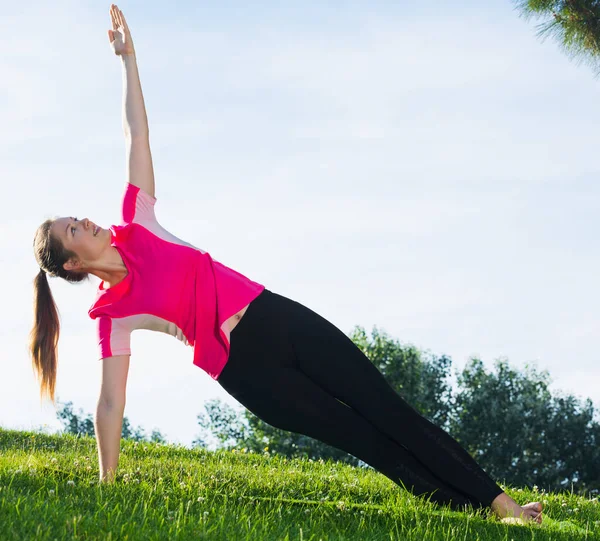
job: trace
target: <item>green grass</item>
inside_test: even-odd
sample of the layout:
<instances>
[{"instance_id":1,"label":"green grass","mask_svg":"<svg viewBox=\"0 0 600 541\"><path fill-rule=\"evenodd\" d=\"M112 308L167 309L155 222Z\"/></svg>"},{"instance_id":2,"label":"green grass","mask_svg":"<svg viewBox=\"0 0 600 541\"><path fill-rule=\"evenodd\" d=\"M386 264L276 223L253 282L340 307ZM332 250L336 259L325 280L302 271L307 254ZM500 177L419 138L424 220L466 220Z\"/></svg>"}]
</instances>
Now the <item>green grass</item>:
<instances>
[{"instance_id":1,"label":"green grass","mask_svg":"<svg viewBox=\"0 0 600 541\"><path fill-rule=\"evenodd\" d=\"M289 460L275 455L217 451L191 450L180 446L138 443L123 439L116 484L98 485L98 464L95 438L0 430L0 539L4 541L72 539L125 540L213 539L218 540L300 540L304 541L335 540L461 540L600 540L600 502L569 494L550 494L503 487L517 502L544 501L544 524L520 526L501 523L490 514L456 512L415 497L378 472L338 463L297 459Z\"/></svg>"}]
</instances>

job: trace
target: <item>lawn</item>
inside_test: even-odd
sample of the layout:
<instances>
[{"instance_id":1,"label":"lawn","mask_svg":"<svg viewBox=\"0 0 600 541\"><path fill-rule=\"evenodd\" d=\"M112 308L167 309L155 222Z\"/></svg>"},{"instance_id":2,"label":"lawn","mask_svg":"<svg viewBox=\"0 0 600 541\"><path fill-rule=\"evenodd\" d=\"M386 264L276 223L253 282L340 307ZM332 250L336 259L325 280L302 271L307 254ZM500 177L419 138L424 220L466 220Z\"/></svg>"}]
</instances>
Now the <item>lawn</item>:
<instances>
[{"instance_id":1,"label":"lawn","mask_svg":"<svg viewBox=\"0 0 600 541\"><path fill-rule=\"evenodd\" d=\"M289 460L276 455L247 453L242 449L231 451L214 451L123 440L116 484L98 484L98 461L95 438L0 430L0 540L7 541L70 539L127 540L213 539L218 540L300 540L304 541L363 540L412 541L447 540L473 541L480 540L600 540L600 504L597 498L587 498L568 493L555 494L503 486L517 502L541 501L545 504L543 525L506 525L485 512L456 512L413 496L383 475L372 470L329 461L302 459Z\"/></svg>"}]
</instances>

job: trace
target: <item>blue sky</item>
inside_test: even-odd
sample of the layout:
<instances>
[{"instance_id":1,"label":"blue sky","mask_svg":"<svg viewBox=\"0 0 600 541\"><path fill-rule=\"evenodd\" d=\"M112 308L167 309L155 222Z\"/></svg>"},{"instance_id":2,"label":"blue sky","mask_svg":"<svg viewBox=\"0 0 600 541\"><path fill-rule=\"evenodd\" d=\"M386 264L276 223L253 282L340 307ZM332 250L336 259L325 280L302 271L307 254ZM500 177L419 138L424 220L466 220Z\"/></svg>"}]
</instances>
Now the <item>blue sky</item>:
<instances>
[{"instance_id":1,"label":"blue sky","mask_svg":"<svg viewBox=\"0 0 600 541\"><path fill-rule=\"evenodd\" d=\"M374 325L399 342L452 358L454 369L461 369L471 356L479 356L490 369L499 357L518 367L528 364L551 373L552 388L598 401L600 313L598 232L600 199L597 127L599 83L589 67L570 61L554 40L536 37L537 21L520 19L512 1L479 2L408 4L384 2L305 3L179 2L168 4L153 1L120 3L133 35L149 121L156 182L156 217L166 229L250 278L317 311L348 334L358 324L370 333ZM3 303L0 325L0 426L16 428L61 428L52 405L41 404L26 349L32 321L32 281L38 269L31 249L35 229L46 217L71 215L88 218L105 227L117 222L125 178L121 65L108 44L109 3L60 0L7 5L0 22L5 86L1 94L0 173L7 196L0 203ZM139 330L133 336L126 414L134 425L160 429L170 440L188 445L199 432L196 420L205 400L216 397L241 409L207 374L192 365L192 350L170 336ZM96 360L94 323L87 315L99 281L93 277L91 283L77 286L50 280L63 322L59 345L58 398L92 414L100 388L100 362Z\"/></svg>"}]
</instances>

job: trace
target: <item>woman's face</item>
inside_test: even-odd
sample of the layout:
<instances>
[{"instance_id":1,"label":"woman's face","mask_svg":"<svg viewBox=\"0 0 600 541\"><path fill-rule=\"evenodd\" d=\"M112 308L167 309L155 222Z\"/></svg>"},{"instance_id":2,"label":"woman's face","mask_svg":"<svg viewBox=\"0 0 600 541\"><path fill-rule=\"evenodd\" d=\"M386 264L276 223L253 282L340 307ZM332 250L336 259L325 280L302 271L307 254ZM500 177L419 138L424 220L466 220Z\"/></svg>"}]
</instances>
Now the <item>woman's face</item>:
<instances>
[{"instance_id":1,"label":"woman's face","mask_svg":"<svg viewBox=\"0 0 600 541\"><path fill-rule=\"evenodd\" d=\"M76 253L81 262L90 263L99 259L102 253L110 243L110 232L97 226L87 219L80 220L75 217L63 217L55 220L51 228L52 234L61 240L65 248ZM63 265L66 270L72 270L78 266L73 265L68 262Z\"/></svg>"}]
</instances>

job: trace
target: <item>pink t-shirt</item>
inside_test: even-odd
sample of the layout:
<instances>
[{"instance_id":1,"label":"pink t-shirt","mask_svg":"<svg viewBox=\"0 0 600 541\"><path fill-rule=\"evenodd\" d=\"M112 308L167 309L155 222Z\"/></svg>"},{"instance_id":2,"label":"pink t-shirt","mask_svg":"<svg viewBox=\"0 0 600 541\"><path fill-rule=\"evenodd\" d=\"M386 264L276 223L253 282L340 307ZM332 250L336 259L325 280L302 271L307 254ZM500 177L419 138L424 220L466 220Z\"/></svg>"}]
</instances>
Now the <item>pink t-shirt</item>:
<instances>
[{"instance_id":1,"label":"pink t-shirt","mask_svg":"<svg viewBox=\"0 0 600 541\"><path fill-rule=\"evenodd\" d=\"M136 329L147 329L171 334L194 349L193 363L204 370L216 381L227 361L230 349L230 331L225 321L257 297L266 287L213 259L209 253L179 239L168 232L157 222L154 210L156 199L138 187L127 182L122 204L122 224L110 226L111 243L119 252L128 270L127 276L112 288L104 288L104 282L100 283L95 301L88 313L91 318L96 320L99 352L99 359L111 356L131 354L130 343L131 332Z\"/></svg>"}]
</instances>

